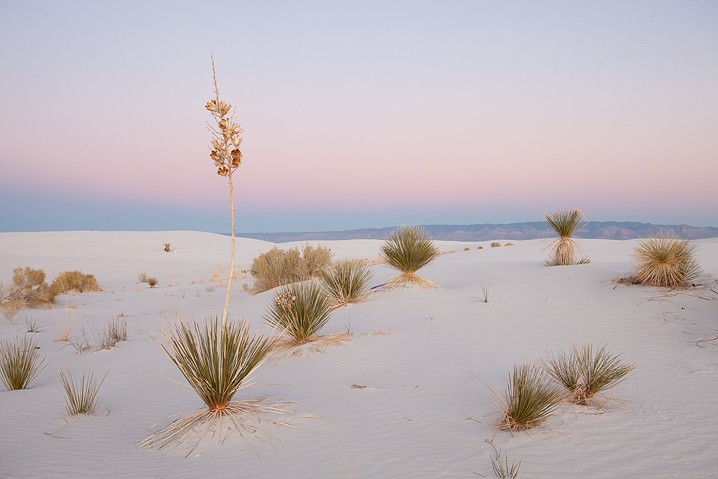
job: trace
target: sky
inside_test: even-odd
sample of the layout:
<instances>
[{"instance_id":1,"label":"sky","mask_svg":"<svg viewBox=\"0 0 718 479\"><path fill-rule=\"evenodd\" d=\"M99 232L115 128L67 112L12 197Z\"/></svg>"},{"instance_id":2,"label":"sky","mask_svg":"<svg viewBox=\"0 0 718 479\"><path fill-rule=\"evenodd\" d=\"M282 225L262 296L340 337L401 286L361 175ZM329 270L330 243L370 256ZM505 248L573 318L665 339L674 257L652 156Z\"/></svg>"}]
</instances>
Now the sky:
<instances>
[{"instance_id":1,"label":"sky","mask_svg":"<svg viewBox=\"0 0 718 479\"><path fill-rule=\"evenodd\" d=\"M210 55L214 54L221 97L232 104L243 130L243 163L234 175L238 232L328 231L410 224L465 224L540 221L546 212L578 207L592 220L718 226L718 1L392 1L64 1L0 0L0 231L97 230L166 230L231 231L227 179L216 175L210 156L209 114L203 105L213 97Z\"/></svg>"}]
</instances>

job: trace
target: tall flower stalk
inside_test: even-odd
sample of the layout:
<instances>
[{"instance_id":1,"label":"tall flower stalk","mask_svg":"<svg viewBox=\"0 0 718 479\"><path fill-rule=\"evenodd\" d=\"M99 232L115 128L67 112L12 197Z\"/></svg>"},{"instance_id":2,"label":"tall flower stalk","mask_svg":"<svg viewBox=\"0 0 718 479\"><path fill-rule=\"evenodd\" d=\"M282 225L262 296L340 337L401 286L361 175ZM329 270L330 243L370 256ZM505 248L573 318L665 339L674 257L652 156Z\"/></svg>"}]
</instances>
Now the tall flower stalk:
<instances>
[{"instance_id":1,"label":"tall flower stalk","mask_svg":"<svg viewBox=\"0 0 718 479\"><path fill-rule=\"evenodd\" d=\"M212 55L211 60L215 98L206 103L205 107L212 116L214 123L207 125L212 137L210 145L212 149L210 155L219 176L226 177L228 182L231 216L231 261L224 308L221 320L222 331L225 330L229 307L229 302L235 262L235 210L233 188L233 174L241 163L242 155L240 148L242 140L241 135L243 131L236 119L230 103L221 100L216 75L215 63Z\"/></svg>"}]
</instances>

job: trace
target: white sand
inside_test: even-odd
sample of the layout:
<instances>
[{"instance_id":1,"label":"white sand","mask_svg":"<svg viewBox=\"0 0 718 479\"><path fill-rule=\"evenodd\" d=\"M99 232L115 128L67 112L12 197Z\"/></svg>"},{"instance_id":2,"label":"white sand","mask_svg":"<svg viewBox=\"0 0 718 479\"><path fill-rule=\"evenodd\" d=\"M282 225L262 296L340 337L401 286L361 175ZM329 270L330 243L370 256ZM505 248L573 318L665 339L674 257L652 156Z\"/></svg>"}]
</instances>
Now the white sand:
<instances>
[{"instance_id":1,"label":"white sand","mask_svg":"<svg viewBox=\"0 0 718 479\"><path fill-rule=\"evenodd\" d=\"M0 233L0 282L9 283L13 266L44 268L50 282L61 271L78 269L96 276L104 291L60 296L54 309L20 311L13 326L0 316L0 335L8 337L25 335L25 316L45 325L34 336L48 365L27 391L0 391L0 478L106 477L161 478L231 477L276 478L463 478L492 477L487 438L521 464L520 478L718 478L718 341L696 343L718 334L718 239L699 241L698 259L706 275L704 287L678 292L617 284L612 280L630 271L634 241L580 240L581 249L593 260L589 265L547 268L543 265L545 240L516 242L512 247L489 248L489 243L437 242L445 254L419 273L442 286L437 290L412 289L378 290L365 302L335 311L324 332L351 329L353 336L345 343L272 360L257 369L253 387L239 391L237 398L266 397L265 402L293 402L287 421L294 427L262 422L260 434L230 434L222 444L207 438L187 459L181 450L166 452L140 448L137 442L178 416L203 405L162 350L161 326L175 319L200 320L221 313L229 254L229 237L193 232ZM601 409L563 404L547 423L526 433L499 432L492 395L482 381L500 392L514 363L537 360L549 353L589 342L607 346L637 368L626 381L609 391ZM66 418L59 370L66 367L108 375L98 397L102 408L95 417ZM74 318L73 334L100 328L118 314L126 315L130 339L111 350L81 353L55 339L67 318ZM244 272L235 283L230 316L249 320L256 332L268 332L261 317L272 298L272 292L251 296L240 289L252 279ZM338 257L378 258L380 240L324 242ZM238 239L238 264L246 272L254 256L275 245L261 241ZM153 289L136 281L140 271L159 278L159 286ZM375 286L394 276L383 266L373 266ZM480 302L482 284L490 287L488 304ZM173 253L162 252L164 242L171 242Z\"/></svg>"}]
</instances>

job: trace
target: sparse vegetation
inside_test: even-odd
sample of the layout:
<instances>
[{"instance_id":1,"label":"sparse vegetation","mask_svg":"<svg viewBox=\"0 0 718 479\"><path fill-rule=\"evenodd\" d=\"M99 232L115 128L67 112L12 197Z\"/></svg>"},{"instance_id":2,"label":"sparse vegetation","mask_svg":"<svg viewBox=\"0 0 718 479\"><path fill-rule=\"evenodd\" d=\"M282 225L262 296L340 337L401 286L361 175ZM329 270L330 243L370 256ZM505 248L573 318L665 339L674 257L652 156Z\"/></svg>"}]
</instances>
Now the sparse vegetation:
<instances>
[{"instance_id":1,"label":"sparse vegetation","mask_svg":"<svg viewBox=\"0 0 718 479\"><path fill-rule=\"evenodd\" d=\"M72 371L68 369L65 371L60 370L60 378L66 395L65 400L65 409L70 416L83 414L90 415L95 412L97 405L97 395L101 386L105 379L106 375L101 379L96 378L93 372L84 372L79 379L75 377Z\"/></svg>"},{"instance_id":2,"label":"sparse vegetation","mask_svg":"<svg viewBox=\"0 0 718 479\"><path fill-rule=\"evenodd\" d=\"M595 350L590 343L581 348L573 347L571 353L562 353L550 357L544 369L569 392L571 402L582 405L587 404L595 394L611 388L623 381L634 366L622 364L619 356L613 355L608 352L605 345Z\"/></svg>"},{"instance_id":3,"label":"sparse vegetation","mask_svg":"<svg viewBox=\"0 0 718 479\"><path fill-rule=\"evenodd\" d=\"M575 257L576 244L572 237L582 229L585 224L585 219L582 212L578 209L572 209L570 210L564 210L546 214L545 219L549 225L560 237L551 245L552 251L550 256L546 263L547 266L555 266L581 264L590 263L589 259L584 257L577 261Z\"/></svg>"},{"instance_id":4,"label":"sparse vegetation","mask_svg":"<svg viewBox=\"0 0 718 479\"><path fill-rule=\"evenodd\" d=\"M90 274L84 274L79 271L67 271L60 274L55 278L50 286L50 289L54 296L72 291L76 291L81 293L85 292L100 291L101 289L94 275Z\"/></svg>"},{"instance_id":5,"label":"sparse vegetation","mask_svg":"<svg viewBox=\"0 0 718 479\"><path fill-rule=\"evenodd\" d=\"M427 230L423 228L414 226L400 226L391 233L381 249L384 258L388 265L402 273L391 280L386 285L416 284L426 287L436 287L438 286L416 274L418 270L434 261L441 254L433 242Z\"/></svg>"},{"instance_id":6,"label":"sparse vegetation","mask_svg":"<svg viewBox=\"0 0 718 479\"><path fill-rule=\"evenodd\" d=\"M9 339L3 338L0 342L0 379L8 390L13 390L26 389L44 367L44 358L41 358L35 341L27 336L21 338Z\"/></svg>"},{"instance_id":7,"label":"sparse vegetation","mask_svg":"<svg viewBox=\"0 0 718 479\"><path fill-rule=\"evenodd\" d=\"M138 274L138 281L142 283L146 283L152 288L154 288L158 283L158 282L157 278L148 276L147 273L143 273Z\"/></svg>"},{"instance_id":8,"label":"sparse vegetation","mask_svg":"<svg viewBox=\"0 0 718 479\"><path fill-rule=\"evenodd\" d=\"M368 269L364 261L358 260L346 260L335 263L321 272L321 277L323 284L325 290L332 300L335 305L339 306L361 301L367 294L368 283L372 276L372 272Z\"/></svg>"},{"instance_id":9,"label":"sparse vegetation","mask_svg":"<svg viewBox=\"0 0 718 479\"><path fill-rule=\"evenodd\" d=\"M166 252L171 252L171 244L169 243L164 243L164 246L163 251Z\"/></svg>"},{"instance_id":10,"label":"sparse vegetation","mask_svg":"<svg viewBox=\"0 0 718 479\"><path fill-rule=\"evenodd\" d=\"M319 276L320 272L331 263L331 249L321 246L312 247L306 244L301 253L298 248L284 250L276 247L254 258L250 272L254 279L253 292L258 293L281 286L310 279Z\"/></svg>"},{"instance_id":11,"label":"sparse vegetation","mask_svg":"<svg viewBox=\"0 0 718 479\"><path fill-rule=\"evenodd\" d=\"M531 364L524 364L514 367L513 374L510 375L503 397L497 397L502 413L497 425L499 429L514 431L528 429L539 425L545 421L556 408L560 400L560 392L548 378L542 368Z\"/></svg>"},{"instance_id":12,"label":"sparse vegetation","mask_svg":"<svg viewBox=\"0 0 718 479\"><path fill-rule=\"evenodd\" d=\"M501 246L501 243L499 242L491 242L490 245L492 248L496 248Z\"/></svg>"},{"instance_id":13,"label":"sparse vegetation","mask_svg":"<svg viewBox=\"0 0 718 479\"><path fill-rule=\"evenodd\" d=\"M39 321L33 318L27 318L26 316L25 320L27 333L38 333L42 331L44 326L46 323L43 321Z\"/></svg>"},{"instance_id":14,"label":"sparse vegetation","mask_svg":"<svg viewBox=\"0 0 718 479\"><path fill-rule=\"evenodd\" d=\"M489 298L490 286L487 284L482 283L481 285L482 295L482 300L485 304L489 302Z\"/></svg>"},{"instance_id":15,"label":"sparse vegetation","mask_svg":"<svg viewBox=\"0 0 718 479\"><path fill-rule=\"evenodd\" d=\"M291 337L291 344L302 344L317 339L318 332L330 318L332 309L329 298L321 287L313 282L296 283L283 287L275 296L274 302L264 317L268 325L277 330L285 333Z\"/></svg>"},{"instance_id":16,"label":"sparse vegetation","mask_svg":"<svg viewBox=\"0 0 718 479\"><path fill-rule=\"evenodd\" d=\"M114 317L106 326L105 329L100 331L95 334L95 340L99 349L103 350L115 347L118 342L126 341L128 336L126 319L122 315Z\"/></svg>"},{"instance_id":17,"label":"sparse vegetation","mask_svg":"<svg viewBox=\"0 0 718 479\"><path fill-rule=\"evenodd\" d=\"M517 463L512 461L509 466L509 460L507 455L501 451L496 449L492 442L486 440L492 447L495 453L490 458L493 472L498 479L517 479L521 463L520 461Z\"/></svg>"},{"instance_id":18,"label":"sparse vegetation","mask_svg":"<svg viewBox=\"0 0 718 479\"><path fill-rule=\"evenodd\" d=\"M641 241L633 254L636 264L635 270L631 279L634 283L660 287L677 288L690 286L691 282L700 275L700 266L694 257L697 246L693 241L666 237L656 237Z\"/></svg>"},{"instance_id":19,"label":"sparse vegetation","mask_svg":"<svg viewBox=\"0 0 718 479\"><path fill-rule=\"evenodd\" d=\"M18 267L13 269L13 275L11 285L4 287L0 290L0 308L7 319L13 324L13 318L22 308L29 307L31 308L46 305L51 305L54 301L55 295L45 281L45 272L41 269L35 269L28 267Z\"/></svg>"}]
</instances>

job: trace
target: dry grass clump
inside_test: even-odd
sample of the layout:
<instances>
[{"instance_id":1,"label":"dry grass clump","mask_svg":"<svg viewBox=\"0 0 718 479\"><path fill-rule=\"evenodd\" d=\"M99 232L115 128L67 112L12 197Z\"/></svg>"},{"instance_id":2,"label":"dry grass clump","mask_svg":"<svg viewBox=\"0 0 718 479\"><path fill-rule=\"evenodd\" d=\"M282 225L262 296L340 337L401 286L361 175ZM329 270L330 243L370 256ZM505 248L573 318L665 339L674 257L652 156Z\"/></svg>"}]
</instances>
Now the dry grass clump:
<instances>
[{"instance_id":1,"label":"dry grass clump","mask_svg":"<svg viewBox=\"0 0 718 479\"><path fill-rule=\"evenodd\" d=\"M500 450L497 450L491 441L487 439L486 442L490 444L494 450L494 454L490 456L492 468L495 476L499 479L517 479L520 468L521 460L517 463L513 461L509 464L508 456Z\"/></svg>"},{"instance_id":2,"label":"dry grass clump","mask_svg":"<svg viewBox=\"0 0 718 479\"><path fill-rule=\"evenodd\" d=\"M582 212L578 209L569 209L546 214L545 219L549 225L560 237L551 245L552 251L550 256L546 263L547 266L555 266L581 264L585 264L591 261L586 257L577 260L575 256L576 245L572 237L583 228L586 222Z\"/></svg>"},{"instance_id":3,"label":"dry grass clump","mask_svg":"<svg viewBox=\"0 0 718 479\"><path fill-rule=\"evenodd\" d=\"M26 336L21 339L3 339L0 343L0 380L5 385L8 390L13 390L26 389L43 368L44 358L40 358L40 354L34 340Z\"/></svg>"},{"instance_id":4,"label":"dry grass clump","mask_svg":"<svg viewBox=\"0 0 718 479\"><path fill-rule=\"evenodd\" d=\"M156 277L151 277L146 274L148 273L143 272L138 275L138 281L142 283L146 283L152 288L154 288L158 283L158 281Z\"/></svg>"},{"instance_id":5,"label":"dry grass clump","mask_svg":"<svg viewBox=\"0 0 718 479\"><path fill-rule=\"evenodd\" d=\"M265 315L264 318L268 325L277 330L287 334L290 338L290 345L298 345L318 339L318 333L331 316L332 306L328 296L320 286L313 282L295 283L284 287L276 294L272 305Z\"/></svg>"},{"instance_id":6,"label":"dry grass clump","mask_svg":"<svg viewBox=\"0 0 718 479\"><path fill-rule=\"evenodd\" d=\"M76 291L81 293L85 292L100 291L101 289L94 275L90 274L84 274L79 271L67 271L58 275L53 281L50 286L50 289L54 295L64 294L70 291Z\"/></svg>"},{"instance_id":7,"label":"dry grass clump","mask_svg":"<svg viewBox=\"0 0 718 479\"><path fill-rule=\"evenodd\" d=\"M605 345L595 350L590 343L579 349L574 345L570 353L562 352L549 358L545 367L546 372L565 388L570 393L570 401L577 404L585 405L597 394L613 387L623 381L635 366L623 364L618 355L613 355L608 352Z\"/></svg>"},{"instance_id":8,"label":"dry grass clump","mask_svg":"<svg viewBox=\"0 0 718 479\"><path fill-rule=\"evenodd\" d=\"M505 392L501 398L496 395L502 414L497 424L499 429L514 431L528 429L539 425L545 421L559 404L561 393L547 377L543 369L535 365L529 364L523 364L519 366L514 366L513 373L509 378Z\"/></svg>"},{"instance_id":9,"label":"dry grass clump","mask_svg":"<svg viewBox=\"0 0 718 479\"><path fill-rule=\"evenodd\" d=\"M296 248L285 250L276 247L254 258L250 271L254 279L253 292L258 293L281 286L310 279L319 276L320 272L331 263L331 249L321 246L313 247L306 244L301 252Z\"/></svg>"},{"instance_id":10,"label":"dry grass clump","mask_svg":"<svg viewBox=\"0 0 718 479\"><path fill-rule=\"evenodd\" d=\"M638 284L644 284L652 286L675 288L690 286L692 281L700 274L700 266L694 257L697 246L693 241L666 237L657 237L642 240L633 253L636 265L631 281Z\"/></svg>"},{"instance_id":11,"label":"dry grass clump","mask_svg":"<svg viewBox=\"0 0 718 479\"><path fill-rule=\"evenodd\" d=\"M24 307L35 307L52 304L55 298L55 294L45 281L45 272L41 269L35 269L28 267L18 267L13 269L12 281L10 285L5 287L0 288L0 308L8 320L12 323L15 315Z\"/></svg>"},{"instance_id":12,"label":"dry grass clump","mask_svg":"<svg viewBox=\"0 0 718 479\"><path fill-rule=\"evenodd\" d=\"M416 284L426 287L437 287L437 285L415 274L418 270L434 261L440 254L439 250L434 244L427 230L421 227L411 226L400 226L391 233L381 249L385 261L392 267L402 273L391 280L386 285Z\"/></svg>"},{"instance_id":13,"label":"dry grass clump","mask_svg":"<svg viewBox=\"0 0 718 479\"><path fill-rule=\"evenodd\" d=\"M369 283L373 273L368 269L366 263L360 260L344 260L334 264L322 271L320 276L325 290L336 306L359 302L366 297Z\"/></svg>"},{"instance_id":14,"label":"dry grass clump","mask_svg":"<svg viewBox=\"0 0 718 479\"><path fill-rule=\"evenodd\" d=\"M127 323L124 316L118 316L114 318L106 325L105 329L100 331L95 334L95 340L99 349L103 350L115 347L118 342L126 341L128 337Z\"/></svg>"},{"instance_id":15,"label":"dry grass clump","mask_svg":"<svg viewBox=\"0 0 718 479\"><path fill-rule=\"evenodd\" d=\"M105 379L106 375L101 379L96 378L93 372L83 373L79 379L75 377L71 370L60 371L60 378L66 394L65 401L65 409L70 416L83 414L90 415L95 412L97 403L97 395L101 386Z\"/></svg>"}]
</instances>

